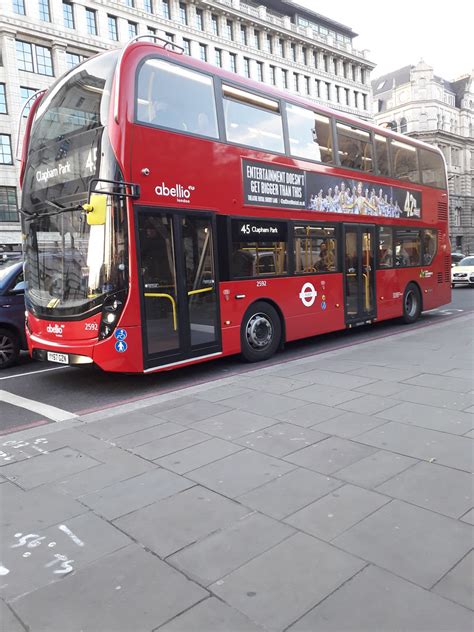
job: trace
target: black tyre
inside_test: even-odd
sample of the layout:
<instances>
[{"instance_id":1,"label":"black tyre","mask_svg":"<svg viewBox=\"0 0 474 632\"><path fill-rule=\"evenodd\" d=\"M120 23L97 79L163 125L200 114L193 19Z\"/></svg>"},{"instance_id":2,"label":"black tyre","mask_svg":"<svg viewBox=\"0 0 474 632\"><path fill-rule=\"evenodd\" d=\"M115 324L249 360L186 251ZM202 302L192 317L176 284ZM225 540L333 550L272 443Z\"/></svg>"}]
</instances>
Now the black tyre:
<instances>
[{"instance_id":1,"label":"black tyre","mask_svg":"<svg viewBox=\"0 0 474 632\"><path fill-rule=\"evenodd\" d=\"M404 323L409 324L416 322L420 316L422 309L420 292L418 288L414 283L409 283L405 290L403 298L403 312L402 319Z\"/></svg>"},{"instance_id":2,"label":"black tyre","mask_svg":"<svg viewBox=\"0 0 474 632\"><path fill-rule=\"evenodd\" d=\"M0 328L0 370L11 366L17 362L20 351L20 343L18 335L13 331L8 329Z\"/></svg>"},{"instance_id":3,"label":"black tyre","mask_svg":"<svg viewBox=\"0 0 474 632\"><path fill-rule=\"evenodd\" d=\"M263 301L261 301L252 305L246 312L243 319L241 329L241 352L243 357L250 362L256 362L265 360L269 358L275 353L279 346L281 339L282 328L280 318L276 310L269 304Z\"/></svg>"}]
</instances>

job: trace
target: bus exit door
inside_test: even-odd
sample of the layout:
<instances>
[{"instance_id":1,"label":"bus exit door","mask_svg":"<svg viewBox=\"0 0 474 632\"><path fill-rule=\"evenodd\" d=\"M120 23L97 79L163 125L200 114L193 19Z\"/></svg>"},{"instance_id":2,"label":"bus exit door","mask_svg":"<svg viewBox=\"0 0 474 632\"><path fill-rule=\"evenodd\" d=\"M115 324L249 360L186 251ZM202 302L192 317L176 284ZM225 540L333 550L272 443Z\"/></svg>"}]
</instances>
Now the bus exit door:
<instances>
[{"instance_id":1,"label":"bus exit door","mask_svg":"<svg viewBox=\"0 0 474 632\"><path fill-rule=\"evenodd\" d=\"M344 281L345 315L346 324L350 326L363 323L373 319L376 315L375 294L375 226L344 224L343 229L344 257Z\"/></svg>"},{"instance_id":2,"label":"bus exit door","mask_svg":"<svg viewBox=\"0 0 474 632\"><path fill-rule=\"evenodd\" d=\"M181 214L141 209L138 213L138 241L142 299L142 316L145 370L162 366L180 364L188 359L220 354L221 348L216 272L215 239L215 222L213 216L197 213Z\"/></svg>"}]
</instances>

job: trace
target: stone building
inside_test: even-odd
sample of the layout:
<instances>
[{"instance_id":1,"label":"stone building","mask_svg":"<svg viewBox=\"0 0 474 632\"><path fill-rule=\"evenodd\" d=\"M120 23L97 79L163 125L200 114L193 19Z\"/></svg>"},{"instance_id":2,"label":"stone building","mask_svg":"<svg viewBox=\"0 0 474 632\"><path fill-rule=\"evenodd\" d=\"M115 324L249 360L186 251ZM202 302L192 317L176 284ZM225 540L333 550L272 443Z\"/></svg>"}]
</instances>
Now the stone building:
<instances>
[{"instance_id":1,"label":"stone building","mask_svg":"<svg viewBox=\"0 0 474 632\"><path fill-rule=\"evenodd\" d=\"M375 122L388 124L395 130L437 146L441 149L446 159L448 174L450 230L452 250L470 254L474 253L474 71L453 81L448 81L436 75L432 67L421 60L417 65L404 67L376 79L372 82L374 103L373 107Z\"/></svg>"},{"instance_id":2,"label":"stone building","mask_svg":"<svg viewBox=\"0 0 474 632\"><path fill-rule=\"evenodd\" d=\"M135 35L155 34L171 40L183 47L186 53L251 78L286 89L367 119L371 117L371 90L370 73L375 65L368 60L366 52L356 50L352 44L356 34L350 28L304 8L289 0L125 0L121 2L113 0L3 0L0 18L0 244L20 242L17 208L19 197L15 152L19 111L26 98L37 90L48 87L55 79L84 59L98 52L121 46Z\"/></svg>"}]
</instances>

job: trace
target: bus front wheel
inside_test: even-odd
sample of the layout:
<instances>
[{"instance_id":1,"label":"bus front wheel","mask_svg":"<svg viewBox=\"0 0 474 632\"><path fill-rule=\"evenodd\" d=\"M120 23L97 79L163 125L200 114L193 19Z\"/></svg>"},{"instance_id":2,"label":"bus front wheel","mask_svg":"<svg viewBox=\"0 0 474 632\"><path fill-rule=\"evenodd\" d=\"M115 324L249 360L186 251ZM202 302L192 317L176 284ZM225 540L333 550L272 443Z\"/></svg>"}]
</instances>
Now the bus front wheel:
<instances>
[{"instance_id":1,"label":"bus front wheel","mask_svg":"<svg viewBox=\"0 0 474 632\"><path fill-rule=\"evenodd\" d=\"M422 309L420 292L418 288L414 283L410 283L406 287L403 298L403 310L402 319L404 323L409 324L414 323L420 316Z\"/></svg>"},{"instance_id":2,"label":"bus front wheel","mask_svg":"<svg viewBox=\"0 0 474 632\"><path fill-rule=\"evenodd\" d=\"M243 357L250 362L256 362L265 360L271 357L277 349L280 343L282 330L280 318L276 310L270 304L263 301L259 301L250 306L246 312L243 319L241 329L241 352Z\"/></svg>"}]
</instances>

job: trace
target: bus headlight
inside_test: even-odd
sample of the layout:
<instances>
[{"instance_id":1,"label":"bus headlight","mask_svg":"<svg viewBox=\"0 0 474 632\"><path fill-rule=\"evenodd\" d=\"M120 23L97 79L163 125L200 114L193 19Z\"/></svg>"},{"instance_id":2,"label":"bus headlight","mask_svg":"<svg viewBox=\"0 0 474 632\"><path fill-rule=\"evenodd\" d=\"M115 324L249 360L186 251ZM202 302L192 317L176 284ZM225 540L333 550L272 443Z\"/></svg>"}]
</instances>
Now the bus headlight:
<instances>
[{"instance_id":1,"label":"bus headlight","mask_svg":"<svg viewBox=\"0 0 474 632\"><path fill-rule=\"evenodd\" d=\"M99 331L99 340L103 340L112 334L117 324L120 315L123 309L125 296L124 293L119 293L108 297L105 301L102 310L102 314Z\"/></svg>"}]
</instances>

